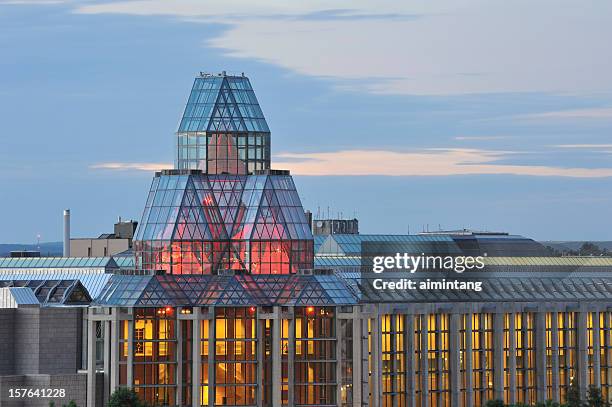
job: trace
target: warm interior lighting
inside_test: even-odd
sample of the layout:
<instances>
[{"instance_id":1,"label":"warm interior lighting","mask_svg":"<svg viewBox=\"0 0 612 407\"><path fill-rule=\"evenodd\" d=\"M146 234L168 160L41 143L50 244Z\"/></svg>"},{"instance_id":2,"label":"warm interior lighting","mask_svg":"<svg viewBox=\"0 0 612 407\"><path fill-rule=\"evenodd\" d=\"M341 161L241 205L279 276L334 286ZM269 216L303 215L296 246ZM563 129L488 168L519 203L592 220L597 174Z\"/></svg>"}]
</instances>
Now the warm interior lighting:
<instances>
[{"instance_id":1,"label":"warm interior lighting","mask_svg":"<svg viewBox=\"0 0 612 407\"><path fill-rule=\"evenodd\" d=\"M310 315L314 315L315 309L313 306L308 306L306 309L307 314Z\"/></svg>"}]
</instances>

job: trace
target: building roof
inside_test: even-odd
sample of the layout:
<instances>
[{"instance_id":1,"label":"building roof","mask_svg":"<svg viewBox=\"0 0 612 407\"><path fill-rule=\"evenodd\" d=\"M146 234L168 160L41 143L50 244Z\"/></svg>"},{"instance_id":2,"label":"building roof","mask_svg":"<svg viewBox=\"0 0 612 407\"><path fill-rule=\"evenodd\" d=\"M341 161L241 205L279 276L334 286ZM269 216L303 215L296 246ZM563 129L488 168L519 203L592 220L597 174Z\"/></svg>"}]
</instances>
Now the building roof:
<instances>
[{"instance_id":1,"label":"building roof","mask_svg":"<svg viewBox=\"0 0 612 407\"><path fill-rule=\"evenodd\" d=\"M93 271L81 269L67 269L63 270L53 269L49 270L41 269L33 269L31 270L24 269L7 272L6 270L0 270L0 287L4 281L19 280L79 280L93 298L98 295L112 275L103 271Z\"/></svg>"},{"instance_id":2,"label":"building roof","mask_svg":"<svg viewBox=\"0 0 612 407\"><path fill-rule=\"evenodd\" d=\"M345 281L334 275L183 275L164 275L150 276L114 275L95 301L95 305L118 306L166 306L259 305L263 306L280 305L338 305L355 303L357 298Z\"/></svg>"},{"instance_id":3,"label":"building roof","mask_svg":"<svg viewBox=\"0 0 612 407\"><path fill-rule=\"evenodd\" d=\"M39 305L40 303L37 298L29 287L5 287L0 289L1 290L7 290L11 297L13 304L17 306L22 305ZM6 298L2 307L7 309Z\"/></svg>"},{"instance_id":4,"label":"building roof","mask_svg":"<svg viewBox=\"0 0 612 407\"><path fill-rule=\"evenodd\" d=\"M224 131L222 132L270 132L267 124L252 87L248 78L244 76L210 75L206 74L196 78L178 129L178 133L189 132Z\"/></svg>"},{"instance_id":5,"label":"building roof","mask_svg":"<svg viewBox=\"0 0 612 407\"><path fill-rule=\"evenodd\" d=\"M398 243L405 251L407 246L415 253L419 253L426 248L430 249L437 244L442 244L444 250L459 253L459 248L455 246L454 241L451 237L444 235L388 235L348 234L333 234L335 235L315 236L315 255L320 256L328 255L333 256L345 255L343 256L353 256L361 254L361 246L363 242Z\"/></svg>"},{"instance_id":6,"label":"building roof","mask_svg":"<svg viewBox=\"0 0 612 407\"><path fill-rule=\"evenodd\" d=\"M609 277L602 273L598 276L590 275L581 276L576 273L568 273L546 277L531 275L514 276L511 272L503 276L498 274L493 278L484 278L476 272L462 277L461 281L482 281L482 291L466 290L429 290L425 289L401 290L374 290L372 278L365 279L353 278L354 284L361 293L363 302L401 303L436 302L556 302L593 301L609 301L612 296L612 275ZM427 281L425 277L411 278L417 284Z\"/></svg>"},{"instance_id":7,"label":"building roof","mask_svg":"<svg viewBox=\"0 0 612 407\"><path fill-rule=\"evenodd\" d=\"M16 258L4 257L0 259L0 273L2 273L2 269L14 269L53 268L119 268L112 257L46 257Z\"/></svg>"},{"instance_id":8,"label":"building roof","mask_svg":"<svg viewBox=\"0 0 612 407\"><path fill-rule=\"evenodd\" d=\"M9 287L12 294L18 304L39 304L43 306L72 305L88 305L92 300L87 290L79 280L0 280L0 287ZM28 289L33 295L27 294Z\"/></svg>"}]
</instances>

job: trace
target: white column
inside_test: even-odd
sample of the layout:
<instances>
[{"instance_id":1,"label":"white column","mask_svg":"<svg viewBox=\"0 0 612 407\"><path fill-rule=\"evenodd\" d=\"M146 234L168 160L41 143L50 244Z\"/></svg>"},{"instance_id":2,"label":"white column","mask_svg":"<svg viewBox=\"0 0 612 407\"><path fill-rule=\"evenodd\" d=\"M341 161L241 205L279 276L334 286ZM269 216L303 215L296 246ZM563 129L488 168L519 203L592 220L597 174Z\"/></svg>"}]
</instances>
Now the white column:
<instances>
[{"instance_id":1,"label":"white column","mask_svg":"<svg viewBox=\"0 0 612 407\"><path fill-rule=\"evenodd\" d=\"M472 361L472 354L473 350L472 341L472 314L466 314L465 341L466 350L465 355L466 359L465 363L466 369L466 406L473 406L473 379L472 372L473 368Z\"/></svg>"},{"instance_id":2,"label":"white column","mask_svg":"<svg viewBox=\"0 0 612 407\"><path fill-rule=\"evenodd\" d=\"M415 374L414 357L415 353L414 334L414 315L407 313L405 321L405 363L406 397L407 407L415 407Z\"/></svg>"},{"instance_id":3,"label":"white column","mask_svg":"<svg viewBox=\"0 0 612 407\"><path fill-rule=\"evenodd\" d=\"M103 333L104 337L103 344L103 349L104 353L103 360L104 379L103 398L105 406L109 400L110 391L110 387L111 353L111 348L110 344L111 340L111 322L107 320L102 322L103 326Z\"/></svg>"},{"instance_id":4,"label":"white column","mask_svg":"<svg viewBox=\"0 0 612 407\"><path fill-rule=\"evenodd\" d=\"M510 313L509 316L509 404L516 404L516 394L517 378L516 371L517 373L516 358L516 322L515 313Z\"/></svg>"},{"instance_id":5,"label":"white column","mask_svg":"<svg viewBox=\"0 0 612 407\"><path fill-rule=\"evenodd\" d=\"M578 383L582 399L585 400L588 386L588 363L587 322L587 313L581 310L580 312L577 312L577 330L578 352Z\"/></svg>"},{"instance_id":6,"label":"white column","mask_svg":"<svg viewBox=\"0 0 612 407\"><path fill-rule=\"evenodd\" d=\"M552 358L552 400L556 402L560 402L559 381L559 343L558 320L558 312L552 312L551 323Z\"/></svg>"},{"instance_id":7,"label":"white column","mask_svg":"<svg viewBox=\"0 0 612 407\"><path fill-rule=\"evenodd\" d=\"M599 312L593 312L593 361L594 381L593 385L597 387L597 388L601 388L601 354L600 331L600 323Z\"/></svg>"},{"instance_id":8,"label":"white column","mask_svg":"<svg viewBox=\"0 0 612 407\"><path fill-rule=\"evenodd\" d=\"M265 331L265 319L257 319L257 328L256 332L257 338L257 380L257 407L263 407L263 402L264 386L263 379L264 371L265 349L264 343L265 339L264 335Z\"/></svg>"},{"instance_id":9,"label":"white column","mask_svg":"<svg viewBox=\"0 0 612 407\"><path fill-rule=\"evenodd\" d=\"M430 404L428 395L429 389L429 381L428 372L429 368L428 359L428 320L429 314L423 314L421 321L421 364L420 368L421 374L421 403L422 407L429 407Z\"/></svg>"},{"instance_id":10,"label":"white column","mask_svg":"<svg viewBox=\"0 0 612 407\"><path fill-rule=\"evenodd\" d=\"M353 381L352 385L353 389L353 407L362 407L362 353L362 327L361 318L359 314L358 307L354 305L352 336L353 334Z\"/></svg>"},{"instance_id":11,"label":"white column","mask_svg":"<svg viewBox=\"0 0 612 407\"><path fill-rule=\"evenodd\" d=\"M209 307L209 332L208 345L209 349L208 360L208 407L215 407L216 391L215 387L216 383L216 324L215 307Z\"/></svg>"},{"instance_id":12,"label":"white column","mask_svg":"<svg viewBox=\"0 0 612 407\"><path fill-rule=\"evenodd\" d=\"M273 320L272 331L272 407L282 407L282 369L281 362L282 358L281 351L281 320L279 307L274 307L274 312L276 319Z\"/></svg>"},{"instance_id":13,"label":"white column","mask_svg":"<svg viewBox=\"0 0 612 407\"><path fill-rule=\"evenodd\" d=\"M132 315L128 321L127 344L127 364L126 369L127 373L126 377L127 387L129 388L133 388L133 382L134 348L134 334L133 336L134 324L133 317Z\"/></svg>"},{"instance_id":14,"label":"white column","mask_svg":"<svg viewBox=\"0 0 612 407\"><path fill-rule=\"evenodd\" d=\"M382 393L382 368L381 331L381 322L380 315L377 314L375 318L372 321L372 370L371 368L372 374L371 378L372 388L371 392L372 394L372 407L378 407L381 405Z\"/></svg>"},{"instance_id":15,"label":"white column","mask_svg":"<svg viewBox=\"0 0 612 407\"><path fill-rule=\"evenodd\" d=\"M287 376L288 382L288 405L294 405L295 391L294 381L295 351L295 321L294 316L289 320L288 333L288 360L287 364L288 370Z\"/></svg>"},{"instance_id":16,"label":"white column","mask_svg":"<svg viewBox=\"0 0 612 407\"><path fill-rule=\"evenodd\" d=\"M493 314L494 321L493 322L493 335L494 357L493 367L494 371L494 398L500 400L504 400L504 313L501 312L497 312Z\"/></svg>"},{"instance_id":17,"label":"white column","mask_svg":"<svg viewBox=\"0 0 612 407\"><path fill-rule=\"evenodd\" d=\"M96 407L96 341L96 322L92 320L93 314L92 310L90 310L87 321L87 407Z\"/></svg>"},{"instance_id":18,"label":"white column","mask_svg":"<svg viewBox=\"0 0 612 407\"><path fill-rule=\"evenodd\" d=\"M461 367L460 360L460 322L461 314L450 314L449 329L449 359L451 402L451 407L459 407L461 402L460 398L461 394L460 392L461 382L460 371Z\"/></svg>"},{"instance_id":19,"label":"white column","mask_svg":"<svg viewBox=\"0 0 612 407\"><path fill-rule=\"evenodd\" d=\"M110 377L109 381L110 387L109 391L111 395L119 386L119 352L120 326L121 322L119 318L119 308L114 308L110 311L112 312L110 326L111 324L110 335L111 333L110 342Z\"/></svg>"},{"instance_id":20,"label":"white column","mask_svg":"<svg viewBox=\"0 0 612 407\"><path fill-rule=\"evenodd\" d=\"M200 390L201 386L201 310L198 306L193 308L192 340L192 407L201 407L201 402L200 398L201 392Z\"/></svg>"},{"instance_id":21,"label":"white column","mask_svg":"<svg viewBox=\"0 0 612 407\"><path fill-rule=\"evenodd\" d=\"M341 327L341 319L337 315L339 314L336 312L335 324L336 342L336 402L337 406L341 404L342 387L342 374L343 376L342 363L343 360L342 355L342 349L343 333Z\"/></svg>"},{"instance_id":22,"label":"white column","mask_svg":"<svg viewBox=\"0 0 612 407\"><path fill-rule=\"evenodd\" d=\"M536 396L537 400L530 400L530 402L544 402L546 399L547 374L546 369L546 313L539 309L535 314L535 331L536 371L535 369L536 377Z\"/></svg>"},{"instance_id":23,"label":"white column","mask_svg":"<svg viewBox=\"0 0 612 407\"><path fill-rule=\"evenodd\" d=\"M179 313L179 309L176 307L176 312L177 318L175 321L175 333L176 345L175 349L176 355L176 362L177 362L175 371L176 373L176 381L175 406L182 406L183 390L183 349L182 344L183 340L182 329L182 320L178 318Z\"/></svg>"}]
</instances>

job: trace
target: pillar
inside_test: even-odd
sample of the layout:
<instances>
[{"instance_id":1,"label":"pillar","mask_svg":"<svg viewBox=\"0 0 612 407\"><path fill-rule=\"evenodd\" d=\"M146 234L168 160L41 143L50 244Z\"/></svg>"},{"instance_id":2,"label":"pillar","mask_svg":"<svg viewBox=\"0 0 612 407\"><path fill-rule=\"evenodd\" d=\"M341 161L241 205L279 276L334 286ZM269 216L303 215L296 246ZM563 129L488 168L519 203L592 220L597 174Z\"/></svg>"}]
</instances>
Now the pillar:
<instances>
[{"instance_id":1,"label":"pillar","mask_svg":"<svg viewBox=\"0 0 612 407\"><path fill-rule=\"evenodd\" d=\"M449 329L449 359L450 381L450 385L451 407L459 407L461 402L460 397L461 380L460 373L461 368L460 359L460 314L450 314Z\"/></svg>"},{"instance_id":2,"label":"pillar","mask_svg":"<svg viewBox=\"0 0 612 407\"><path fill-rule=\"evenodd\" d=\"M380 315L377 314L373 320L372 331L372 366L371 370L372 372L371 379L372 387L371 391L372 395L372 407L381 407L382 391L382 360L381 337L381 322Z\"/></svg>"},{"instance_id":3,"label":"pillar","mask_svg":"<svg viewBox=\"0 0 612 407\"><path fill-rule=\"evenodd\" d=\"M406 402L408 407L415 407L415 390L416 386L415 379L414 356L415 352L414 335L414 315L407 313L404 326L405 328L405 359L404 357L405 365L406 395Z\"/></svg>"},{"instance_id":4,"label":"pillar","mask_svg":"<svg viewBox=\"0 0 612 407\"><path fill-rule=\"evenodd\" d=\"M466 349L465 356L465 360L466 390L466 406L473 406L473 382L472 369L473 371L472 358L473 347L472 342L472 314L465 314L465 343Z\"/></svg>"},{"instance_id":5,"label":"pillar","mask_svg":"<svg viewBox=\"0 0 612 407\"><path fill-rule=\"evenodd\" d=\"M588 386L588 345L587 338L588 340L587 323L587 312L581 311L577 313L577 327L578 355L578 383L582 399L585 400Z\"/></svg>"},{"instance_id":6,"label":"pillar","mask_svg":"<svg viewBox=\"0 0 612 407\"><path fill-rule=\"evenodd\" d=\"M128 389L133 387L133 377L134 355L134 334L133 336L134 328L134 324L133 317L130 316L130 318L127 322L127 330L128 328L127 337L127 352L126 381Z\"/></svg>"},{"instance_id":7,"label":"pillar","mask_svg":"<svg viewBox=\"0 0 612 407\"><path fill-rule=\"evenodd\" d=\"M592 384L598 388L601 388L601 354L600 331L600 323L599 312L593 312L592 330L593 334L593 365L594 379Z\"/></svg>"},{"instance_id":8,"label":"pillar","mask_svg":"<svg viewBox=\"0 0 612 407\"><path fill-rule=\"evenodd\" d=\"M119 318L119 308L114 308L111 310L110 333L110 363L109 394L112 394L119 386L119 350L120 342L119 344L120 334L120 326L121 322Z\"/></svg>"},{"instance_id":9,"label":"pillar","mask_svg":"<svg viewBox=\"0 0 612 407\"><path fill-rule=\"evenodd\" d=\"M104 351L103 360L103 378L104 385L103 390L103 402L105 406L109 400L110 390L110 381L111 359L110 360L111 352L110 346L111 338L111 323L109 320L105 320L102 322L103 326L103 353Z\"/></svg>"},{"instance_id":10,"label":"pillar","mask_svg":"<svg viewBox=\"0 0 612 407\"><path fill-rule=\"evenodd\" d=\"M341 400L343 381L343 373L342 364L343 360L342 353L342 341L344 340L343 335L341 320L337 315L339 314L336 312L335 324L336 344L335 349L336 347L336 404L339 405L341 404Z\"/></svg>"},{"instance_id":11,"label":"pillar","mask_svg":"<svg viewBox=\"0 0 612 407\"><path fill-rule=\"evenodd\" d=\"M192 407L201 407L201 394L200 390L201 384L201 309L198 307L194 307L193 310L192 339Z\"/></svg>"},{"instance_id":12,"label":"pillar","mask_svg":"<svg viewBox=\"0 0 612 407\"><path fill-rule=\"evenodd\" d=\"M264 386L263 381L264 370L265 350L264 342L265 340L264 336L265 330L265 320L263 319L261 320L257 319L257 327L256 331L257 339L257 370L256 374L257 388L256 402L258 407L262 407L263 405Z\"/></svg>"},{"instance_id":13,"label":"pillar","mask_svg":"<svg viewBox=\"0 0 612 407\"><path fill-rule=\"evenodd\" d=\"M423 314L421 320L421 358L420 356L421 363L420 367L421 375L421 407L428 407L430 406L428 394L429 390L429 379L428 374L429 370L428 357L428 320L429 314Z\"/></svg>"},{"instance_id":14,"label":"pillar","mask_svg":"<svg viewBox=\"0 0 612 407\"><path fill-rule=\"evenodd\" d=\"M516 403L517 370L516 359L517 350L516 349L516 322L515 313L510 313L509 316L509 399L508 401L511 405Z\"/></svg>"},{"instance_id":15,"label":"pillar","mask_svg":"<svg viewBox=\"0 0 612 407\"><path fill-rule=\"evenodd\" d=\"M353 338L353 375L352 379L353 395L353 407L362 407L362 342L363 338L362 329L362 321L359 315L358 307L354 306L352 334Z\"/></svg>"},{"instance_id":16,"label":"pillar","mask_svg":"<svg viewBox=\"0 0 612 407\"><path fill-rule=\"evenodd\" d=\"M493 322L493 343L494 351L493 349L494 359L493 363L494 375L494 398L498 400L504 400L504 322L504 313L500 312L497 312L493 314L494 321Z\"/></svg>"},{"instance_id":17,"label":"pillar","mask_svg":"<svg viewBox=\"0 0 612 407\"><path fill-rule=\"evenodd\" d=\"M209 329L208 346L209 350L208 355L208 403L209 407L214 407L215 405L216 393L215 395L216 376L215 378L216 370L216 328L215 307L209 307L209 312L208 316L209 322Z\"/></svg>"},{"instance_id":18,"label":"pillar","mask_svg":"<svg viewBox=\"0 0 612 407\"><path fill-rule=\"evenodd\" d=\"M537 400L530 400L532 403L536 401L543 403L546 399L547 373L546 344L546 312L539 310L535 314L535 352L536 364L535 368L536 378L536 396Z\"/></svg>"},{"instance_id":19,"label":"pillar","mask_svg":"<svg viewBox=\"0 0 612 407\"><path fill-rule=\"evenodd\" d=\"M288 370L287 374L288 392L288 405L294 405L295 391L294 381L295 351L295 320L293 316L288 320L288 345L287 366Z\"/></svg>"},{"instance_id":20,"label":"pillar","mask_svg":"<svg viewBox=\"0 0 612 407\"><path fill-rule=\"evenodd\" d=\"M93 313L91 309L90 310L87 321L87 407L96 407L96 335L96 322L92 319Z\"/></svg>"},{"instance_id":21,"label":"pillar","mask_svg":"<svg viewBox=\"0 0 612 407\"><path fill-rule=\"evenodd\" d=\"M183 390L183 349L182 342L183 344L182 326L183 320L178 318L179 314L180 315L178 307L175 312L176 312L177 318L175 321L175 331L176 345L175 349L176 355L176 383L175 406L182 406Z\"/></svg>"},{"instance_id":22,"label":"pillar","mask_svg":"<svg viewBox=\"0 0 612 407\"><path fill-rule=\"evenodd\" d=\"M559 403L560 402L559 381L559 343L558 320L558 312L551 312L551 331L552 353L552 380L551 384L552 388L552 400Z\"/></svg>"},{"instance_id":23,"label":"pillar","mask_svg":"<svg viewBox=\"0 0 612 407\"><path fill-rule=\"evenodd\" d=\"M282 407L282 367L281 360L282 362L281 345L281 324L282 320L280 315L280 311L279 307L274 307L274 313L276 318L273 320L272 329L272 407Z\"/></svg>"}]
</instances>

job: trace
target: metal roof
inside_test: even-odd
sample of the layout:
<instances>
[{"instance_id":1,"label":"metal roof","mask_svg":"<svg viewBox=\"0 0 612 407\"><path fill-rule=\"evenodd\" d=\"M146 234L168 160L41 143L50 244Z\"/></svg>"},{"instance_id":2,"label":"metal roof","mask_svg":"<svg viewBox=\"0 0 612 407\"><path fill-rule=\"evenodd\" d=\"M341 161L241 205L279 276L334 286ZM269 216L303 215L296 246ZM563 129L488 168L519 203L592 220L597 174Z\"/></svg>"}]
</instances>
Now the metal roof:
<instances>
[{"instance_id":1,"label":"metal roof","mask_svg":"<svg viewBox=\"0 0 612 407\"><path fill-rule=\"evenodd\" d=\"M51 270L37 269L29 270L25 269L10 271L0 270L0 286L3 280L79 280L94 299L104 287L113 274L105 273L102 270L98 271L87 271L83 269L76 269L72 270L66 269L55 269Z\"/></svg>"},{"instance_id":2,"label":"metal roof","mask_svg":"<svg viewBox=\"0 0 612 407\"><path fill-rule=\"evenodd\" d=\"M166 275L150 276L114 275L95 301L95 305L122 306L165 306L250 305L330 305L355 304L357 298L344 280L335 275L238 275L234 276L212 275Z\"/></svg>"},{"instance_id":3,"label":"metal roof","mask_svg":"<svg viewBox=\"0 0 612 407\"><path fill-rule=\"evenodd\" d=\"M26 258L15 258L5 257L0 259L0 269L31 268L116 268L118 267L115 261L112 257L48 257Z\"/></svg>"},{"instance_id":4,"label":"metal roof","mask_svg":"<svg viewBox=\"0 0 612 407\"><path fill-rule=\"evenodd\" d=\"M0 280L0 287L21 288L30 290L36 299L36 303L44 306L55 305L88 305L92 300L87 290L79 280ZM18 295L27 304L33 304L32 298L22 290L17 290Z\"/></svg>"},{"instance_id":5,"label":"metal roof","mask_svg":"<svg viewBox=\"0 0 612 407\"><path fill-rule=\"evenodd\" d=\"M410 303L415 302L539 302L594 301L609 301L612 297L612 278L604 275L580 277L573 273L568 273L564 276L559 275L548 277L527 276L513 277L511 272L502 277L498 275L493 278L484 278L475 276L475 272L471 277L462 277L461 281L482 281L482 291L466 290L434 290L420 289L376 290L373 286L373 278L361 279L355 279L354 283L361 293L363 302L373 303L384 302ZM427 280L424 278L412 278L418 284Z\"/></svg>"},{"instance_id":6,"label":"metal roof","mask_svg":"<svg viewBox=\"0 0 612 407\"><path fill-rule=\"evenodd\" d=\"M13 299L17 305L39 305L39 302L34 293L29 287L10 287L6 288L10 293Z\"/></svg>"}]
</instances>

